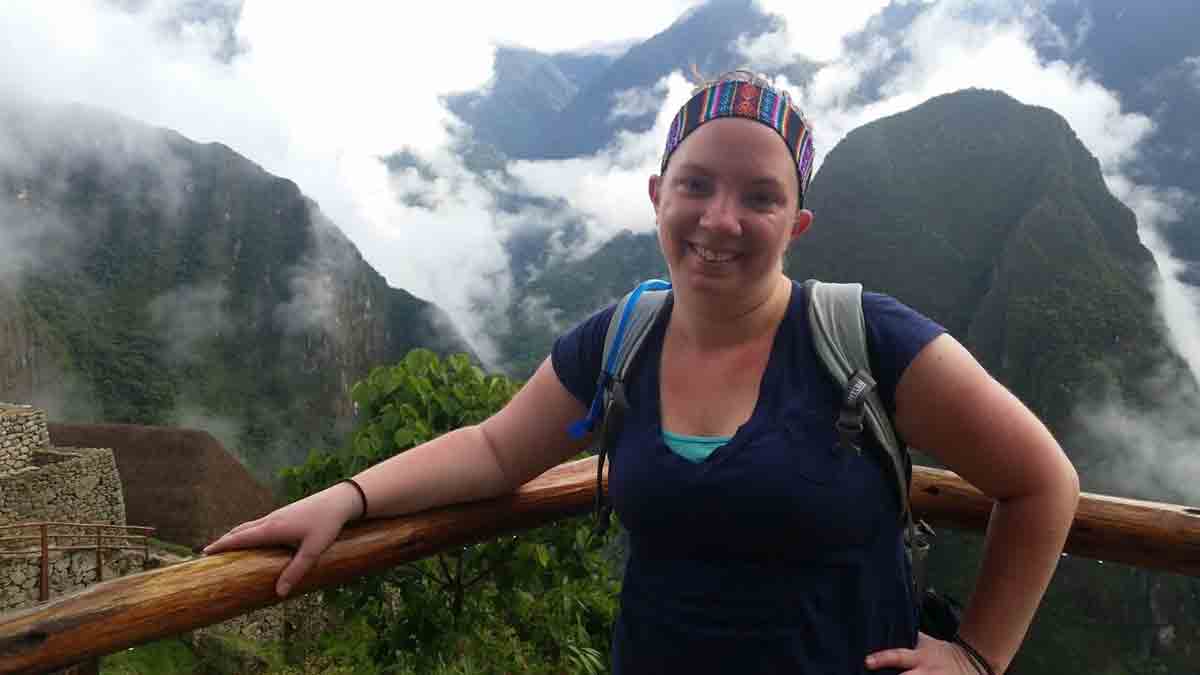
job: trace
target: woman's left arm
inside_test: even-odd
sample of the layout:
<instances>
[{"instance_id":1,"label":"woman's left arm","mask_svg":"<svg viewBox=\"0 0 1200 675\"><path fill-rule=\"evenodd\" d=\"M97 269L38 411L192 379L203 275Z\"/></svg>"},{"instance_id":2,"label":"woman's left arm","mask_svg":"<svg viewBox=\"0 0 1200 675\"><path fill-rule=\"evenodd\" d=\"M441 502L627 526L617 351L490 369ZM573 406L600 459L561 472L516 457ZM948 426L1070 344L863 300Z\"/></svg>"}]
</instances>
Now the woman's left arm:
<instances>
[{"instance_id":1,"label":"woman's left arm","mask_svg":"<svg viewBox=\"0 0 1200 675\"><path fill-rule=\"evenodd\" d=\"M1055 439L1035 415L1001 384L994 380L962 345L946 333L931 342L919 352L897 383L895 424L901 436L913 447L929 453L996 501L988 527L983 560L973 594L963 616L959 634L984 655L1000 674L1006 670L1019 648L1059 560L1079 499L1079 477Z\"/></svg>"}]
</instances>

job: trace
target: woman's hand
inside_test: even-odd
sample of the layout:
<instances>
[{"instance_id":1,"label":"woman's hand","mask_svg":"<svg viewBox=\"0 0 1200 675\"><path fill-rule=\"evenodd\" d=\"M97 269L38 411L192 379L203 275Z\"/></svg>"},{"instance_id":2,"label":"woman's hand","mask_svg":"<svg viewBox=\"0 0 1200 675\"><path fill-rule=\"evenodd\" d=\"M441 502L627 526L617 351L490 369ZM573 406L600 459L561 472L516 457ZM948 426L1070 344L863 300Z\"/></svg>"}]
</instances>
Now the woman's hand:
<instances>
[{"instance_id":1,"label":"woman's hand","mask_svg":"<svg viewBox=\"0 0 1200 675\"><path fill-rule=\"evenodd\" d=\"M967 654L955 644L936 639L920 632L915 649L890 649L874 653L866 657L866 665L869 670L877 670L886 668L897 669L904 673L911 675L978 675L978 671Z\"/></svg>"},{"instance_id":2,"label":"woman's hand","mask_svg":"<svg viewBox=\"0 0 1200 675\"><path fill-rule=\"evenodd\" d=\"M283 598L315 564L321 554L330 546L346 523L360 515L361 501L357 491L348 483L340 483L325 490L276 510L262 518L240 524L204 548L205 555L240 549L275 546L295 547L297 551L277 580L276 593Z\"/></svg>"}]
</instances>

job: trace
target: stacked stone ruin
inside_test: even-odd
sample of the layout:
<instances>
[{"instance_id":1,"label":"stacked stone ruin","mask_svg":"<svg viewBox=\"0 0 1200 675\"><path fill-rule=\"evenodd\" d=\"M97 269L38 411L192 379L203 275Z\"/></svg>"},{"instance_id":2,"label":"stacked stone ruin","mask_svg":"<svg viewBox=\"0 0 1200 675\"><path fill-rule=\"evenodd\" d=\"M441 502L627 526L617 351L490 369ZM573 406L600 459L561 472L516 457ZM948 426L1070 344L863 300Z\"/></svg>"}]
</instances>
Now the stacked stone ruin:
<instances>
[{"instance_id":1,"label":"stacked stone ruin","mask_svg":"<svg viewBox=\"0 0 1200 675\"><path fill-rule=\"evenodd\" d=\"M123 490L112 449L51 447L45 411L29 406L0 403L0 526L41 521L121 525L127 524ZM194 642L215 634L236 634L255 641L315 640L327 627L329 616L319 595L308 595L259 610L188 634ZM40 552L14 558L0 557L0 613L32 606L39 602ZM51 552L49 559L50 599L59 597L97 583L95 551ZM143 569L142 553L105 551L103 579L110 579ZM86 544L93 540L82 537L62 544ZM34 541L8 550L37 548ZM37 528L22 528L21 535L34 534ZM10 530L0 530L0 538L16 535Z\"/></svg>"},{"instance_id":2,"label":"stacked stone ruin","mask_svg":"<svg viewBox=\"0 0 1200 675\"><path fill-rule=\"evenodd\" d=\"M45 411L29 406L0 403L0 526L36 522L75 523L125 525L125 509L121 484L112 451L105 448L51 448ZM39 597L40 550L23 556L0 558L0 612L28 606L37 602ZM92 551L50 552L50 597L56 597L95 583L97 576L96 554ZM140 555L107 551L104 557L103 578L112 578L140 568ZM12 552L38 548L38 541L3 543L3 550ZM37 527L24 527L18 530L10 529L0 530L0 538L38 534ZM60 544L85 543L84 530L79 530L80 538L63 540Z\"/></svg>"}]
</instances>

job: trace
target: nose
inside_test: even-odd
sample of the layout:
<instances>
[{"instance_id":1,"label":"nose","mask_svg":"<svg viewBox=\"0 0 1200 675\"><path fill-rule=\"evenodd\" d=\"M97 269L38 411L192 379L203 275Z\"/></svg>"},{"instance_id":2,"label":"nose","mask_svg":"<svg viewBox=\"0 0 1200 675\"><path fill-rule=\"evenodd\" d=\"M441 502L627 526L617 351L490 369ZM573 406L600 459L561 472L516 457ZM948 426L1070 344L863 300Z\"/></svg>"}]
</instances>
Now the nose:
<instances>
[{"instance_id":1,"label":"nose","mask_svg":"<svg viewBox=\"0 0 1200 675\"><path fill-rule=\"evenodd\" d=\"M717 191L708 199L700 219L700 226L709 229L725 234L735 235L740 234L740 225L738 217L738 206L734 195L727 191Z\"/></svg>"}]
</instances>

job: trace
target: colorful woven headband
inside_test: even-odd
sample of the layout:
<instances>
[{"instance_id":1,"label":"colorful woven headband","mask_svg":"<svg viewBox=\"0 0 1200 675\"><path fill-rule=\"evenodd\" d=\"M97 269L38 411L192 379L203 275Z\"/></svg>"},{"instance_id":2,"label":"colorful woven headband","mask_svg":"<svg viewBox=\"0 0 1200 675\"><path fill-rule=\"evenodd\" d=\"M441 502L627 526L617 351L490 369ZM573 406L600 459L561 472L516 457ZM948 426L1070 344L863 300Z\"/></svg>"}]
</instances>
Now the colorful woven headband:
<instances>
[{"instance_id":1,"label":"colorful woven headband","mask_svg":"<svg viewBox=\"0 0 1200 675\"><path fill-rule=\"evenodd\" d=\"M800 189L801 206L812 175L814 153L813 136L811 126L798 110L794 108L786 92L778 91L759 78L752 82L733 79L728 79L714 83L697 92L679 111L671 124L661 164L660 175L665 174L670 156L689 134L704 123L722 117L742 117L760 122L777 131L787 145L797 167Z\"/></svg>"}]
</instances>

